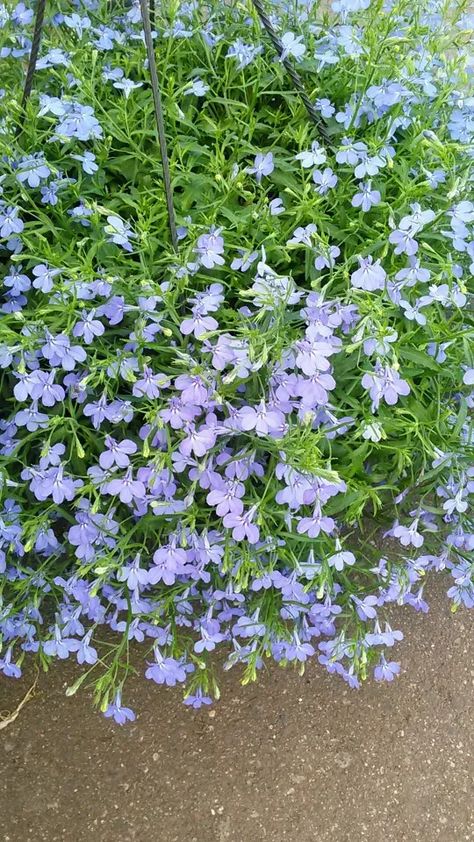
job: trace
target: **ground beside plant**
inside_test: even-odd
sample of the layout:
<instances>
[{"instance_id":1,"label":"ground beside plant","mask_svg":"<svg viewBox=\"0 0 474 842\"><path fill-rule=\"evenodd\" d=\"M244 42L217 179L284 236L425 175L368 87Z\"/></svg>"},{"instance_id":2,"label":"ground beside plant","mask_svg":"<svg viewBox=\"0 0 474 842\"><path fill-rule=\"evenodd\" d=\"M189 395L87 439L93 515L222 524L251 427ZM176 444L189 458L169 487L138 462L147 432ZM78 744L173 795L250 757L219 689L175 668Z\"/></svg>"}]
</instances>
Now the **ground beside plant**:
<instances>
[{"instance_id":1,"label":"ground beside plant","mask_svg":"<svg viewBox=\"0 0 474 842\"><path fill-rule=\"evenodd\" d=\"M72 663L59 665L41 678L37 697L26 705L17 721L0 734L0 826L5 842L144 842L366 842L470 842L473 838L472 782L474 777L474 745L471 718L473 696L474 612L462 611L452 617L439 577L427 591L432 611L425 617L398 610L405 638L399 648L404 670L396 687L367 683L358 694L343 689L317 665L309 666L304 678L275 667L264 671L257 685L241 689L236 672L225 674L222 699L212 710L191 711L180 703L178 694L137 678L130 682L129 699L138 715L128 730L95 716L86 693L67 700L63 691L76 672ZM0 708L13 708L30 684L30 672L19 683L0 678Z\"/></svg>"}]
</instances>

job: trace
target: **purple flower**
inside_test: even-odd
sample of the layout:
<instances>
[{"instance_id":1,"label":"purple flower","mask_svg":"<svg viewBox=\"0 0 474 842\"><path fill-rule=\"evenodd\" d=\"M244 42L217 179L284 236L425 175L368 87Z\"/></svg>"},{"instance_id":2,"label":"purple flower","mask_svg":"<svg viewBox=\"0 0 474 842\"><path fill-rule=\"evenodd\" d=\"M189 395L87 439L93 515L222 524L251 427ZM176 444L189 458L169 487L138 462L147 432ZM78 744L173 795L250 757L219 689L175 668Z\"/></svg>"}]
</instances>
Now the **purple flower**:
<instances>
[{"instance_id":1,"label":"purple flower","mask_svg":"<svg viewBox=\"0 0 474 842\"><path fill-rule=\"evenodd\" d=\"M274 216L278 215L284 212L285 209L283 205L282 199L279 197L270 201L269 205L270 215Z\"/></svg>"},{"instance_id":2,"label":"purple flower","mask_svg":"<svg viewBox=\"0 0 474 842\"><path fill-rule=\"evenodd\" d=\"M474 385L474 368L466 368L463 375L463 383L466 385L470 386Z\"/></svg>"},{"instance_id":3,"label":"purple flower","mask_svg":"<svg viewBox=\"0 0 474 842\"><path fill-rule=\"evenodd\" d=\"M307 534L309 538L314 538L318 537L321 531L327 534L331 534L335 528L335 522L332 518L322 514L321 507L319 503L316 504L312 517L304 517L300 519L297 525L297 532L300 534Z\"/></svg>"},{"instance_id":4,"label":"purple flower","mask_svg":"<svg viewBox=\"0 0 474 842\"><path fill-rule=\"evenodd\" d=\"M293 57L298 61L300 60L306 51L306 46L302 44L303 36L296 36L293 32L289 31L280 36L283 49L279 60L282 61L289 56Z\"/></svg>"},{"instance_id":5,"label":"purple flower","mask_svg":"<svg viewBox=\"0 0 474 842\"><path fill-rule=\"evenodd\" d=\"M246 431L255 430L258 436L271 436L279 439L284 434L286 427L285 417L280 410L267 406L263 400L255 407L245 406L239 410L239 422L242 430Z\"/></svg>"},{"instance_id":6,"label":"purple flower","mask_svg":"<svg viewBox=\"0 0 474 842\"><path fill-rule=\"evenodd\" d=\"M108 236L108 242L116 244L120 246L130 253L132 250L132 246L129 240L137 237L137 235L133 232L130 224L124 221L115 215L111 215L107 217L107 224L104 229L105 232Z\"/></svg>"},{"instance_id":7,"label":"purple flower","mask_svg":"<svg viewBox=\"0 0 474 842\"><path fill-rule=\"evenodd\" d=\"M353 566L356 562L356 558L352 552L348 551L339 550L328 558L327 562L330 567L334 567L338 571L342 571L345 566Z\"/></svg>"},{"instance_id":8,"label":"purple flower","mask_svg":"<svg viewBox=\"0 0 474 842\"><path fill-rule=\"evenodd\" d=\"M199 709L203 705L212 705L212 698L203 694L202 688L198 688L193 692L188 694L184 699L184 704L193 708L194 709Z\"/></svg>"},{"instance_id":9,"label":"purple flower","mask_svg":"<svg viewBox=\"0 0 474 842\"><path fill-rule=\"evenodd\" d=\"M355 604L357 613L359 617L362 621L366 621L370 619L375 619L377 616L376 606L378 605L378 597L374 595L370 595L362 599L359 598L351 594L351 598Z\"/></svg>"},{"instance_id":10,"label":"purple flower","mask_svg":"<svg viewBox=\"0 0 474 842\"><path fill-rule=\"evenodd\" d=\"M224 526L232 530L232 536L237 542L245 539L251 544L257 543L259 539L259 528L252 522L256 509L256 505L247 512L243 512L239 514L230 511L223 519Z\"/></svg>"},{"instance_id":11,"label":"purple flower","mask_svg":"<svg viewBox=\"0 0 474 842\"><path fill-rule=\"evenodd\" d=\"M224 517L227 513L241 514L244 508L241 498L245 492L245 487L241 482L235 479L219 478L213 481L213 488L208 494L206 499L208 504L216 508L216 512L219 517Z\"/></svg>"},{"instance_id":12,"label":"purple flower","mask_svg":"<svg viewBox=\"0 0 474 842\"><path fill-rule=\"evenodd\" d=\"M87 175L92 175L99 170L98 166L95 162L97 157L91 152L86 150L83 154L75 154L71 155L72 158L78 161L82 164L82 169Z\"/></svg>"},{"instance_id":13,"label":"purple flower","mask_svg":"<svg viewBox=\"0 0 474 842\"><path fill-rule=\"evenodd\" d=\"M372 255L365 258L359 258L359 269L352 273L351 278L351 283L353 287L369 291L381 290L385 288L386 273L378 260L374 262Z\"/></svg>"},{"instance_id":14,"label":"purple flower","mask_svg":"<svg viewBox=\"0 0 474 842\"><path fill-rule=\"evenodd\" d=\"M30 390L30 394L34 401L41 400L44 406L51 407L57 403L63 401L65 397L65 392L62 386L54 383L55 373L54 369L50 372L44 372L40 370L33 372L32 383Z\"/></svg>"},{"instance_id":15,"label":"purple flower","mask_svg":"<svg viewBox=\"0 0 474 842\"><path fill-rule=\"evenodd\" d=\"M33 402L30 407L21 410L15 414L15 424L19 427L25 427L30 432L35 432L37 429L48 426L49 419L47 415L38 411L37 402Z\"/></svg>"},{"instance_id":16,"label":"purple flower","mask_svg":"<svg viewBox=\"0 0 474 842\"><path fill-rule=\"evenodd\" d=\"M153 555L153 561L154 565L148 572L148 579L151 584L156 584L161 581L168 585L175 584L176 576L185 572L188 558L186 550L176 545L176 539L172 538L168 545L159 548Z\"/></svg>"},{"instance_id":17,"label":"purple flower","mask_svg":"<svg viewBox=\"0 0 474 842\"><path fill-rule=\"evenodd\" d=\"M4 238L8 237L12 234L18 234L23 231L24 225L22 221L19 217L19 208L11 206L5 208L0 206L0 236Z\"/></svg>"},{"instance_id":18,"label":"purple flower","mask_svg":"<svg viewBox=\"0 0 474 842\"><path fill-rule=\"evenodd\" d=\"M395 246L395 254L406 254L409 256L416 254L418 250L418 244L413 235L410 229L406 230L402 230L396 229L389 234L389 242Z\"/></svg>"},{"instance_id":19,"label":"purple flower","mask_svg":"<svg viewBox=\"0 0 474 842\"><path fill-rule=\"evenodd\" d=\"M32 284L35 289L37 289L46 294L52 291L53 287L53 280L57 275L61 273L61 269L53 269L44 264L39 264L32 269L35 279Z\"/></svg>"},{"instance_id":20,"label":"purple flower","mask_svg":"<svg viewBox=\"0 0 474 842\"><path fill-rule=\"evenodd\" d=\"M384 366L378 362L373 372L364 374L362 381L362 386L369 391L372 401L372 405L374 412L378 407L383 398L388 405L393 405L397 403L399 396L407 396L410 392L410 388L407 382L401 378L397 370L388 366Z\"/></svg>"},{"instance_id":21,"label":"purple flower","mask_svg":"<svg viewBox=\"0 0 474 842\"><path fill-rule=\"evenodd\" d=\"M140 567L140 556L138 553L134 560L134 561L121 567L117 574L117 581L126 582L128 588L132 591L149 583L150 579L148 571L147 571Z\"/></svg>"},{"instance_id":22,"label":"purple flower","mask_svg":"<svg viewBox=\"0 0 474 842\"><path fill-rule=\"evenodd\" d=\"M93 310L88 313L83 311L81 320L74 325L73 334L76 337L82 337L87 344L94 342L96 337L103 335L105 329L103 324L97 319L95 319L95 310Z\"/></svg>"},{"instance_id":23,"label":"purple flower","mask_svg":"<svg viewBox=\"0 0 474 842\"><path fill-rule=\"evenodd\" d=\"M360 207L363 212L368 212L372 206L380 204L381 196L380 192L376 190L372 190L371 183L370 181L359 184L360 192L354 195L351 201L352 207Z\"/></svg>"},{"instance_id":24,"label":"purple flower","mask_svg":"<svg viewBox=\"0 0 474 842\"><path fill-rule=\"evenodd\" d=\"M80 642L79 648L77 650L77 660L80 665L86 663L92 665L96 663L98 657L96 649L90 645L91 638L94 631L91 629Z\"/></svg>"},{"instance_id":25,"label":"purple flower","mask_svg":"<svg viewBox=\"0 0 474 842\"><path fill-rule=\"evenodd\" d=\"M187 437L180 443L179 448L180 452L185 456L190 456L193 452L196 457L201 457L214 447L217 436L215 430L204 425L198 429L190 425L187 429Z\"/></svg>"},{"instance_id":26,"label":"purple flower","mask_svg":"<svg viewBox=\"0 0 474 842\"><path fill-rule=\"evenodd\" d=\"M327 159L327 155L324 149L319 144L317 141L313 141L309 151L306 150L299 153L295 156L296 160L300 161L303 168L310 168L314 166L318 166L325 163Z\"/></svg>"},{"instance_id":27,"label":"purple flower","mask_svg":"<svg viewBox=\"0 0 474 842\"><path fill-rule=\"evenodd\" d=\"M335 187L338 181L338 178L330 167L326 167L323 171L315 170L312 175L313 180L316 186L316 190L320 195L324 195L331 189Z\"/></svg>"},{"instance_id":28,"label":"purple flower","mask_svg":"<svg viewBox=\"0 0 474 842\"><path fill-rule=\"evenodd\" d=\"M399 540L403 547L407 547L411 545L417 548L421 547L424 542L424 538L418 531L418 526L419 520L417 517L408 528L402 525L396 525L392 530L392 535Z\"/></svg>"},{"instance_id":29,"label":"purple flower","mask_svg":"<svg viewBox=\"0 0 474 842\"><path fill-rule=\"evenodd\" d=\"M180 325L180 330L182 334L186 336L192 334L198 339L208 332L212 332L218 328L218 322L212 316L204 315L199 305L193 308L193 314L192 318L188 318L183 320Z\"/></svg>"},{"instance_id":30,"label":"purple flower","mask_svg":"<svg viewBox=\"0 0 474 842\"><path fill-rule=\"evenodd\" d=\"M186 679L186 672L181 662L171 657L163 657L157 646L154 647L155 662L149 665L145 673L146 678L150 679L159 685L174 686L179 682L184 682Z\"/></svg>"},{"instance_id":31,"label":"purple flower","mask_svg":"<svg viewBox=\"0 0 474 842\"><path fill-rule=\"evenodd\" d=\"M118 495L121 502L128 504L134 501L140 501L146 496L146 490L144 484L139 480L133 478L132 469L130 466L123 478L116 478L106 483L106 493L113 495Z\"/></svg>"},{"instance_id":32,"label":"purple flower","mask_svg":"<svg viewBox=\"0 0 474 842\"><path fill-rule=\"evenodd\" d=\"M77 652L81 646L80 641L72 638L64 638L58 625L56 624L54 628L54 638L45 642L43 645L43 650L46 655L53 656L66 660L71 652Z\"/></svg>"},{"instance_id":33,"label":"purple flower","mask_svg":"<svg viewBox=\"0 0 474 842\"><path fill-rule=\"evenodd\" d=\"M118 442L108 435L105 438L105 445L107 449L100 454L99 459L100 466L105 470L109 469L114 465L120 468L126 468L130 464L129 455L133 454L137 452L137 446L133 441L126 439Z\"/></svg>"},{"instance_id":34,"label":"purple flower","mask_svg":"<svg viewBox=\"0 0 474 842\"><path fill-rule=\"evenodd\" d=\"M104 713L105 718L113 718L116 723L123 726L127 721L134 721L136 717L134 712L130 708L122 706L120 691L117 691L115 698L114 703L109 704Z\"/></svg>"},{"instance_id":35,"label":"purple flower","mask_svg":"<svg viewBox=\"0 0 474 842\"><path fill-rule=\"evenodd\" d=\"M271 174L274 170L274 161L272 152L265 153L267 154L259 153L255 156L253 167L246 167L246 172L250 174L255 174L257 182L260 183L263 177Z\"/></svg>"},{"instance_id":36,"label":"purple flower","mask_svg":"<svg viewBox=\"0 0 474 842\"><path fill-rule=\"evenodd\" d=\"M195 250L198 260L205 268L211 269L217 265L224 265L224 259L222 255L224 251L224 240L220 233L220 229L212 230L208 233L202 235L198 238Z\"/></svg>"},{"instance_id":37,"label":"purple flower","mask_svg":"<svg viewBox=\"0 0 474 842\"><path fill-rule=\"evenodd\" d=\"M226 635L220 632L220 623L215 619L208 619L199 625L200 638L194 643L194 651L200 654L204 651L214 651L216 644L226 639Z\"/></svg>"},{"instance_id":38,"label":"purple flower","mask_svg":"<svg viewBox=\"0 0 474 842\"><path fill-rule=\"evenodd\" d=\"M33 153L31 156L24 157L20 160L15 174L17 179L21 183L27 183L29 187L36 188L40 185L40 181L48 177L51 171L47 165L43 153Z\"/></svg>"},{"instance_id":39,"label":"purple flower","mask_svg":"<svg viewBox=\"0 0 474 842\"><path fill-rule=\"evenodd\" d=\"M5 654L4 658L0 658L0 671L7 677L20 678L22 673L21 669L16 663L12 663L12 645L7 650Z\"/></svg>"},{"instance_id":40,"label":"purple flower","mask_svg":"<svg viewBox=\"0 0 474 842\"><path fill-rule=\"evenodd\" d=\"M64 500L71 501L74 499L77 489L83 486L83 481L64 475L64 466L60 465L57 467L52 467L46 470L40 478L39 482L34 488L35 497L39 500L44 500L51 496L56 504L62 504Z\"/></svg>"},{"instance_id":41,"label":"purple flower","mask_svg":"<svg viewBox=\"0 0 474 842\"><path fill-rule=\"evenodd\" d=\"M387 662L383 654L380 661L380 663L374 668L374 677L376 681L386 681L390 682L400 673L400 664L396 662Z\"/></svg>"}]
</instances>

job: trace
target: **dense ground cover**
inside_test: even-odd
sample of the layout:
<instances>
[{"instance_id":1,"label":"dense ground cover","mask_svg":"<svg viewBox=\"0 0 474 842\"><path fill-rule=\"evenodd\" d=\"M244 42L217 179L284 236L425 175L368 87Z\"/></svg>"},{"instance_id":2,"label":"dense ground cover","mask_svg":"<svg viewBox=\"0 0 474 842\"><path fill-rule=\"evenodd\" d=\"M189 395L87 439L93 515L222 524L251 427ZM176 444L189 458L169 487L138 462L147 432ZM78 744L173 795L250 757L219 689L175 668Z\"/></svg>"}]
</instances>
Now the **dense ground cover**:
<instances>
[{"instance_id":1,"label":"dense ground cover","mask_svg":"<svg viewBox=\"0 0 474 842\"><path fill-rule=\"evenodd\" d=\"M166 685L185 684L185 702L197 706L219 695L212 651L223 647L227 667L243 665L243 681L253 680L265 657L301 665L312 656L355 687L373 669L377 680L392 680L400 668L389 652L402 633L384 623L384 606L396 602L424 611L423 584L426 572L448 570L447 589L454 606L474 606L472 494L474 487L472 428L474 365L472 149L474 108L466 46L473 23L463 4L335 0L330 17L311 2L268 5L272 20L322 119L323 133L310 120L250 3L157 3L155 42L164 103L179 241L176 253L171 247L139 5L91 0L49 10L32 96L23 115L20 104L34 11L23 3L0 6L2 69L0 239L2 263L0 470L3 506L0 518L2 670L19 676L26 652L35 652L43 665L72 654L85 667L79 683L94 682L101 708L120 722L134 715L121 702L131 640L143 643L147 678ZM384 527L387 551L376 553L369 536Z\"/></svg>"}]
</instances>

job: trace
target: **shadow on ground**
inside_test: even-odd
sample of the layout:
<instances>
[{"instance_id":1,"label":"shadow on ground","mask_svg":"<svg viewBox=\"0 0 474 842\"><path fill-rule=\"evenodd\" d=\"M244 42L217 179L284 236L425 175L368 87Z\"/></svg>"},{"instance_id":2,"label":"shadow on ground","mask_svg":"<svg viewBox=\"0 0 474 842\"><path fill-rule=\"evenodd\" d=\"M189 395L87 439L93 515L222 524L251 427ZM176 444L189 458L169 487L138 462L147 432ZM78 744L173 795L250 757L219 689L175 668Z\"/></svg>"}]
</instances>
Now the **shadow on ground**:
<instances>
[{"instance_id":1,"label":"shadow on ground","mask_svg":"<svg viewBox=\"0 0 474 842\"><path fill-rule=\"evenodd\" d=\"M67 699L63 693L73 673L69 664L59 666L40 679L35 698L25 706L16 722L0 733L0 831L5 842L194 842L359 842L455 842L474 839L473 780L473 738L470 720L474 671L474 612L451 615L444 593L447 583L440 577L430 593L431 612L424 618L404 608L398 618L407 638L398 648L404 671L394 686L380 686L373 682L354 692L313 664L302 678L290 670L268 668L257 686L240 687L237 672L224 675L221 700L213 710L193 711L182 705L179 694L138 678L131 682L127 698L139 714L131 727L119 728L93 711L86 693ZM13 709L28 688L29 676L18 682L0 678L0 709Z\"/></svg>"}]
</instances>

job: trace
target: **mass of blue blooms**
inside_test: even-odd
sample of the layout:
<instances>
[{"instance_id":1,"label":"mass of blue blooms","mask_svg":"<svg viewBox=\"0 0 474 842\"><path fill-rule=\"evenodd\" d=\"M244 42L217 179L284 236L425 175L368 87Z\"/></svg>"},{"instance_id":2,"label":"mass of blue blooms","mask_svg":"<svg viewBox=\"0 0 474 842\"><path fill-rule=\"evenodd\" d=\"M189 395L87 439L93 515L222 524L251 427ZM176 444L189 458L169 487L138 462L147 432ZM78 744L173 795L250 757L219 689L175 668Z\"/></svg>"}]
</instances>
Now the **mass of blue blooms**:
<instances>
[{"instance_id":1,"label":"mass of blue blooms","mask_svg":"<svg viewBox=\"0 0 474 842\"><path fill-rule=\"evenodd\" d=\"M311 658L355 688L366 678L392 682L401 670L392 648L404 635L389 625L385 609L395 604L426 613L425 581L442 575L453 610L474 607L474 167L473 16L464 0L333 0L331 9L311 0L265 3L283 50L278 55L251 2L164 2L157 5L153 33L164 111L179 246L172 248L140 8L138 1L75 0L48 4L31 97L21 105L36 4L0 3L0 451L0 671L19 678L24 661L75 658L81 668L68 693L92 685L99 708L121 725L136 715L121 702L135 649L143 653L145 679L170 686L183 685L185 703L197 708L219 697L219 669L240 668L244 684L255 679L267 658L303 669ZM324 129L310 118L283 60L293 63Z\"/></svg>"}]
</instances>

